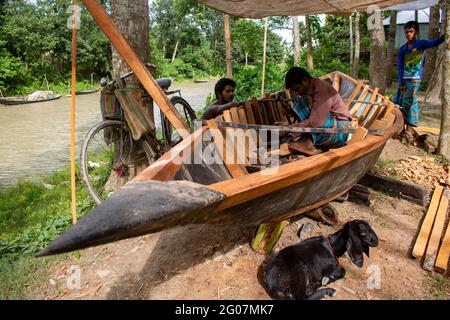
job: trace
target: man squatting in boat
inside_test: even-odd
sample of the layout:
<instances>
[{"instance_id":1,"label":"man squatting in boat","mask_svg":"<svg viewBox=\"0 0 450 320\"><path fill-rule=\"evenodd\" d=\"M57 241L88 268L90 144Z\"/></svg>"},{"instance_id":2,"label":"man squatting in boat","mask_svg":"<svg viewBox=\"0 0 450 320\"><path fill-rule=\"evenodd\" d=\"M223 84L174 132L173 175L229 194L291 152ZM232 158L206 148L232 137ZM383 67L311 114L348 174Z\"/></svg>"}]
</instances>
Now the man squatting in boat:
<instances>
[{"instance_id":1,"label":"man squatting in boat","mask_svg":"<svg viewBox=\"0 0 450 320\"><path fill-rule=\"evenodd\" d=\"M233 101L234 97L234 92L236 84L232 79L226 78L222 78L215 84L215 90L216 100L212 104L207 107L202 117L203 120L213 119L223 113L223 111L228 110L233 107L237 107L239 105Z\"/></svg>"},{"instance_id":2,"label":"man squatting in boat","mask_svg":"<svg viewBox=\"0 0 450 320\"><path fill-rule=\"evenodd\" d=\"M398 82L399 88L393 100L393 102L400 106L406 125L406 130L404 134L407 139L412 139L412 127L416 127L419 122L419 107L416 95L420 86L424 61L426 54L426 49L435 47L443 43L445 39L444 35L435 40L417 40L416 38L419 28L419 24L415 21L410 21L405 24L404 30L407 43L400 47L398 54Z\"/></svg>"},{"instance_id":3,"label":"man squatting in boat","mask_svg":"<svg viewBox=\"0 0 450 320\"><path fill-rule=\"evenodd\" d=\"M295 93L292 96L294 110L301 121L290 125L294 127L329 128L343 128L350 127L351 116L348 110L345 108L343 100L339 93L331 86L318 78L313 77L304 69L300 67L293 67L287 73L285 77L285 87ZM320 153L320 149L338 148L344 145L348 139L348 133L325 134L319 133L313 133L311 134L302 134L300 140L295 143L296 150L308 155L312 155Z\"/></svg>"}]
</instances>

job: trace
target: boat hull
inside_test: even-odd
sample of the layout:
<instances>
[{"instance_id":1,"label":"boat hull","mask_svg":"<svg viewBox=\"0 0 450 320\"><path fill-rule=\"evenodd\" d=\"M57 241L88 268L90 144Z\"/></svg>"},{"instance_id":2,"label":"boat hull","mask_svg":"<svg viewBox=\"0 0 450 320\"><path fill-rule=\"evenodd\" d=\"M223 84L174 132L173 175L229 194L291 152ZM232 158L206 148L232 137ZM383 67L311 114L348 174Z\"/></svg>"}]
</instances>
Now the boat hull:
<instances>
[{"instance_id":1,"label":"boat hull","mask_svg":"<svg viewBox=\"0 0 450 320\"><path fill-rule=\"evenodd\" d=\"M0 104L7 105L17 105L32 104L36 103L52 101L61 98L62 95L58 95L53 98L41 100L30 101L17 98L0 98Z\"/></svg>"}]
</instances>

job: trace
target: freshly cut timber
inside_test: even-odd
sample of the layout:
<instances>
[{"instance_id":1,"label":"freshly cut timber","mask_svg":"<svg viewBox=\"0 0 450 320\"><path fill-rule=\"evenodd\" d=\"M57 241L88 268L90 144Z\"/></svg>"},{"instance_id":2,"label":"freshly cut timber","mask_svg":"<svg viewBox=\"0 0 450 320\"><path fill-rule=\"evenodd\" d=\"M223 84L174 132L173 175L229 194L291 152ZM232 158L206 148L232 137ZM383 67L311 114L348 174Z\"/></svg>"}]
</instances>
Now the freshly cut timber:
<instances>
[{"instance_id":1,"label":"freshly cut timber","mask_svg":"<svg viewBox=\"0 0 450 320\"><path fill-rule=\"evenodd\" d=\"M287 138L264 130L252 130L248 132L240 128L221 127L220 122L246 123L272 126L280 120L296 121L292 111L292 100L281 92L243 102L236 109L209 121L185 138L157 161L143 171L134 179L108 198L37 255L42 256L72 251L189 224L233 224L258 226L263 223L271 224L281 222L291 217L320 207L343 195L355 185L376 162L387 141L401 132L404 125L401 112L391 101L370 88L361 86L357 80L339 72L335 72L322 77L322 81L338 84L339 91L349 109L354 108L357 119L352 124L358 129L343 147L326 150L319 154L307 157L290 150L282 150L286 145L280 141ZM384 101L377 105L352 101ZM244 145L246 152L234 152ZM377 134L370 134L371 130L382 130ZM371 121L365 121L365 116L372 117Z\"/></svg>"}]
</instances>

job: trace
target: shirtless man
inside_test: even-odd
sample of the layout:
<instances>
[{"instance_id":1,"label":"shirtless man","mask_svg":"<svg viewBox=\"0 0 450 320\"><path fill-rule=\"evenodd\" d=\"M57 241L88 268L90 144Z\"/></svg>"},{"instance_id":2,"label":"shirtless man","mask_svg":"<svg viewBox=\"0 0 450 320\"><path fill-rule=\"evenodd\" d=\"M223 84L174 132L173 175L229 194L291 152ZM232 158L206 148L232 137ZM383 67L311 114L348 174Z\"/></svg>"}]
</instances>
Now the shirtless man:
<instances>
[{"instance_id":1,"label":"shirtless man","mask_svg":"<svg viewBox=\"0 0 450 320\"><path fill-rule=\"evenodd\" d=\"M222 78L215 84L215 94L217 100L207 107L201 119L206 120L213 119L219 115L223 113L223 111L227 110L233 107L237 107L239 105L233 101L234 97L234 92L236 84L234 81L228 78Z\"/></svg>"}]
</instances>

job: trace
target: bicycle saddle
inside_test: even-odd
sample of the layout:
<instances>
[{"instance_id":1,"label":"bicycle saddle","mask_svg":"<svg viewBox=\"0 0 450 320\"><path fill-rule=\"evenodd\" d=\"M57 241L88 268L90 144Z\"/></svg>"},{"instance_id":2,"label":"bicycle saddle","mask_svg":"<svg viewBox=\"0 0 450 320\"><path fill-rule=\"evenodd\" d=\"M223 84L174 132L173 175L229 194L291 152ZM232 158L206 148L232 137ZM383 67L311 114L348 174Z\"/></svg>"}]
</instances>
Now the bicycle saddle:
<instances>
[{"instance_id":1,"label":"bicycle saddle","mask_svg":"<svg viewBox=\"0 0 450 320\"><path fill-rule=\"evenodd\" d=\"M168 78L161 78L156 80L157 84L164 90L168 90L172 83L172 79Z\"/></svg>"}]
</instances>

